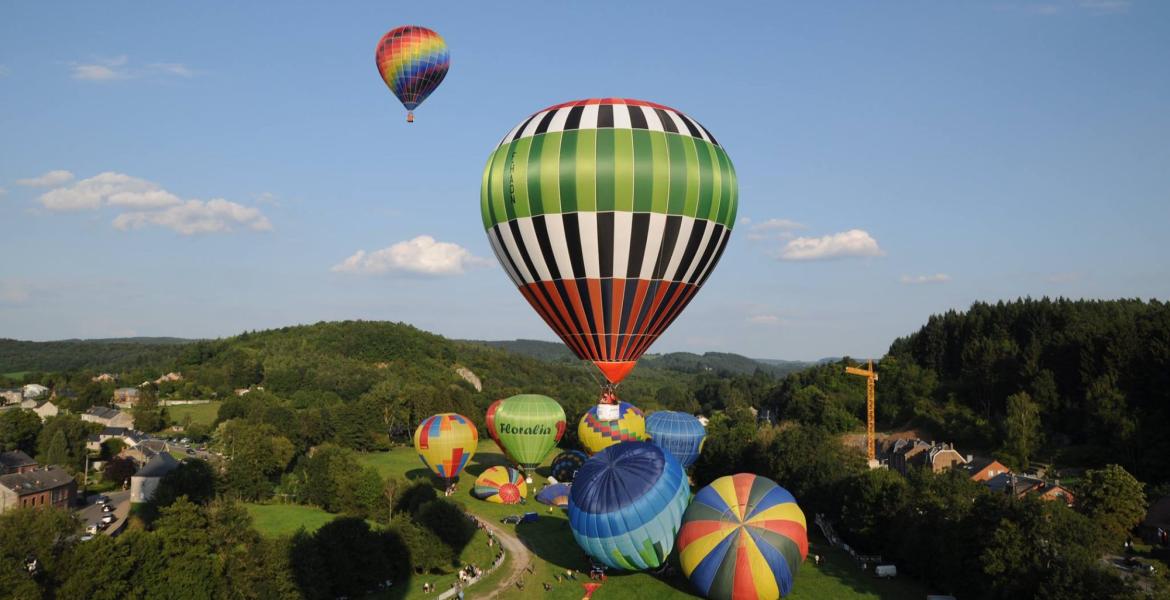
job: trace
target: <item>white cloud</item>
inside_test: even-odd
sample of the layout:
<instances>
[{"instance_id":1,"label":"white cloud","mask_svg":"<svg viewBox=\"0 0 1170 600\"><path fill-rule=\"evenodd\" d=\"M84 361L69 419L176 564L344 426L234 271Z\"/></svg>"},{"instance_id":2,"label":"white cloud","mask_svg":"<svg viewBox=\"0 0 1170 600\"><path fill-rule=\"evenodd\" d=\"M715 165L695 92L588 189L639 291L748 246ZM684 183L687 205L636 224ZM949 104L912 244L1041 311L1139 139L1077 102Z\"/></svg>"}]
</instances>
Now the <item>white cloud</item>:
<instances>
[{"instance_id":1,"label":"white cloud","mask_svg":"<svg viewBox=\"0 0 1170 600\"><path fill-rule=\"evenodd\" d=\"M71 185L53 189L41 195L40 202L45 208L56 212L100 209L104 207L122 211L112 221L113 226L123 231L155 226L170 229L184 235L227 232L243 229L258 231L272 230L272 224L259 209L223 199L205 201L194 199L185 200L150 181L117 172L104 172Z\"/></svg>"},{"instance_id":2,"label":"white cloud","mask_svg":"<svg viewBox=\"0 0 1170 600\"><path fill-rule=\"evenodd\" d=\"M53 189L41 195L40 201L47 209L55 211L67 211L97 209L104 205L134 208L158 208L179 204L182 200L152 182L116 172L104 172L93 177L81 180L70 186Z\"/></svg>"},{"instance_id":3,"label":"white cloud","mask_svg":"<svg viewBox=\"0 0 1170 600\"><path fill-rule=\"evenodd\" d=\"M272 229L271 223L258 209L222 199L214 199L209 201L189 200L162 210L129 212L118 215L112 225L121 230L139 229L153 225L171 229L183 235L210 233L231 232L237 226L257 231L268 231Z\"/></svg>"},{"instance_id":4,"label":"white cloud","mask_svg":"<svg viewBox=\"0 0 1170 600\"><path fill-rule=\"evenodd\" d=\"M85 63L71 63L72 77L78 80L102 82L114 81L146 76L173 76L189 78L194 76L194 71L182 63L164 62L151 63L145 67L135 67L130 64L129 58L125 54L113 58L99 59Z\"/></svg>"},{"instance_id":5,"label":"white cloud","mask_svg":"<svg viewBox=\"0 0 1170 600\"><path fill-rule=\"evenodd\" d=\"M70 171L64 170L53 170L33 178L18 179L16 183L23 186L36 187L49 187L61 185L72 180L75 176Z\"/></svg>"},{"instance_id":6,"label":"white cloud","mask_svg":"<svg viewBox=\"0 0 1170 600\"><path fill-rule=\"evenodd\" d=\"M153 70L157 72L187 78L193 77L194 73L190 68L180 63L155 63L149 66Z\"/></svg>"},{"instance_id":7,"label":"white cloud","mask_svg":"<svg viewBox=\"0 0 1170 600\"><path fill-rule=\"evenodd\" d=\"M750 226L747 236L749 240L782 239L788 239L794 236L794 230L799 230L808 228L805 224L787 219L777 218L773 218Z\"/></svg>"},{"instance_id":8,"label":"white cloud","mask_svg":"<svg viewBox=\"0 0 1170 600\"><path fill-rule=\"evenodd\" d=\"M130 71L126 66L129 60L125 54L117 57L105 59L99 59L91 63L73 63L72 68L74 79L90 81L110 81L128 78L132 76Z\"/></svg>"},{"instance_id":9,"label":"white cloud","mask_svg":"<svg viewBox=\"0 0 1170 600\"><path fill-rule=\"evenodd\" d=\"M750 323L759 325L776 326L781 324L781 319L777 315L765 314L755 315L748 317L748 322Z\"/></svg>"},{"instance_id":10,"label":"white cloud","mask_svg":"<svg viewBox=\"0 0 1170 600\"><path fill-rule=\"evenodd\" d=\"M335 272L369 274L381 274L393 272L402 272L438 276L463 274L468 268L492 264L486 259L474 256L471 252L455 243L439 242L429 235L420 235L410 240L399 242L389 247L367 253L362 249L330 269Z\"/></svg>"},{"instance_id":11,"label":"white cloud","mask_svg":"<svg viewBox=\"0 0 1170 600\"><path fill-rule=\"evenodd\" d=\"M14 281L8 281L0 280L0 304L7 304L9 305L22 304L28 301L30 297L29 291L23 286Z\"/></svg>"},{"instance_id":12,"label":"white cloud","mask_svg":"<svg viewBox=\"0 0 1170 600\"><path fill-rule=\"evenodd\" d=\"M750 217L743 216L738 219L738 223L739 225L744 226L749 225L752 221Z\"/></svg>"},{"instance_id":13,"label":"white cloud","mask_svg":"<svg viewBox=\"0 0 1170 600\"><path fill-rule=\"evenodd\" d=\"M909 285L945 283L950 281L951 277L949 275L941 273L930 275L920 275L916 276L904 275L899 279L900 283Z\"/></svg>"},{"instance_id":14,"label":"white cloud","mask_svg":"<svg viewBox=\"0 0 1170 600\"><path fill-rule=\"evenodd\" d=\"M779 259L793 261L833 259L837 258L881 256L885 254L867 231L853 229L848 231L817 237L798 237L787 242L779 254Z\"/></svg>"}]
</instances>

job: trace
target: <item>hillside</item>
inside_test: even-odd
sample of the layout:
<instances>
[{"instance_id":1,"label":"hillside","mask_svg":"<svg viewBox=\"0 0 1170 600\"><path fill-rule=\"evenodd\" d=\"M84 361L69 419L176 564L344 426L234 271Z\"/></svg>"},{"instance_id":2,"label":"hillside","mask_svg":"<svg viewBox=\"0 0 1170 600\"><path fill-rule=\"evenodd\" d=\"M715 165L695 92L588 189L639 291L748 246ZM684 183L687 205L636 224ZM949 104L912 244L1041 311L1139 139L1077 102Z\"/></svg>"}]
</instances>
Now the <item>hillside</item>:
<instances>
[{"instance_id":1,"label":"hillside","mask_svg":"<svg viewBox=\"0 0 1170 600\"><path fill-rule=\"evenodd\" d=\"M10 339L0 339L0 373L24 371L52 372L88 369L93 370L117 370L139 368L178 356L180 346L193 342L187 339L168 337L136 337L83 340L73 339L45 342L22 341Z\"/></svg>"},{"instance_id":2,"label":"hillside","mask_svg":"<svg viewBox=\"0 0 1170 600\"><path fill-rule=\"evenodd\" d=\"M688 373L697 373L708 372L738 374L752 374L758 369L775 376L781 376L804 369L815 364L801 361L769 360L752 359L735 353L708 352L701 355L688 352L673 352L660 354L648 353L640 360L638 369L655 368ZM535 340L519 339L496 341L469 341L469 343L481 344L550 362L577 362L576 358L562 343Z\"/></svg>"}]
</instances>

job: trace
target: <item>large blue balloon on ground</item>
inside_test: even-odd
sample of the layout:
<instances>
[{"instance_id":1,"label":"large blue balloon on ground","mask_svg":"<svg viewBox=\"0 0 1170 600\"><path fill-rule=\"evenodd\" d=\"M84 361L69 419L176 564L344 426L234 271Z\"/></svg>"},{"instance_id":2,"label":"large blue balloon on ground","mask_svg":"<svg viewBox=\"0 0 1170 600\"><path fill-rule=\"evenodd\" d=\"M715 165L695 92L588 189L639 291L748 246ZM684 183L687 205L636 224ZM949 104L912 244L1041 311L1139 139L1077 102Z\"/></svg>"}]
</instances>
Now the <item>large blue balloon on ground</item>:
<instances>
[{"instance_id":1,"label":"large blue balloon on ground","mask_svg":"<svg viewBox=\"0 0 1170 600\"><path fill-rule=\"evenodd\" d=\"M706 436L705 428L699 420L691 414L672 411L657 411L648 416L646 420L646 431L653 443L666 450L676 458L684 469L688 468L697 460Z\"/></svg>"},{"instance_id":2,"label":"large blue balloon on ground","mask_svg":"<svg viewBox=\"0 0 1170 600\"><path fill-rule=\"evenodd\" d=\"M682 516L690 500L690 488L683 468L670 453L649 442L624 442L607 448L594 455L578 470L571 489L568 512L570 525L578 545L593 559L613 568L632 570L654 569L662 566L673 547Z\"/></svg>"}]
</instances>

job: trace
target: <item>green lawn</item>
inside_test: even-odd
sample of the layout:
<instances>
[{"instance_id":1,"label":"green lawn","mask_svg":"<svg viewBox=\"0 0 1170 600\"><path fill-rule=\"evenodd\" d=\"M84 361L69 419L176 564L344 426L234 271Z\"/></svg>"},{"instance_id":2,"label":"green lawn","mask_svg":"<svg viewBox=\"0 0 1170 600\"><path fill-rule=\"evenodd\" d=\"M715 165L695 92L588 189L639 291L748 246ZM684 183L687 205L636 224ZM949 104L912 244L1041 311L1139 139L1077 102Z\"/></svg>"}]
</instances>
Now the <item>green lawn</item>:
<instances>
[{"instance_id":1,"label":"green lawn","mask_svg":"<svg viewBox=\"0 0 1170 600\"><path fill-rule=\"evenodd\" d=\"M171 424L183 424L185 418L189 415L192 423L205 425L209 426L213 424L217 416L222 401L212 401L205 404L179 405L169 406L165 407Z\"/></svg>"},{"instance_id":2,"label":"green lawn","mask_svg":"<svg viewBox=\"0 0 1170 600\"><path fill-rule=\"evenodd\" d=\"M254 526L258 532L267 537L275 537L291 535L302 527L308 532L312 532L334 519L338 516L317 508L293 504L268 504L246 503L245 506L252 517Z\"/></svg>"},{"instance_id":3,"label":"green lawn","mask_svg":"<svg viewBox=\"0 0 1170 600\"><path fill-rule=\"evenodd\" d=\"M30 371L17 371L13 372L3 373L2 376L10 379L17 380L21 380Z\"/></svg>"},{"instance_id":4,"label":"green lawn","mask_svg":"<svg viewBox=\"0 0 1170 600\"><path fill-rule=\"evenodd\" d=\"M519 600L537 595L555 599L579 599L583 594L582 582L557 583L553 577L570 567L587 572L588 563L573 539L564 511L547 512L547 507L531 499L536 490L530 489L530 500L523 506L506 506L477 500L469 496L475 477L488 467L506 462L492 441L484 439L459 481L459 491L453 499L481 518L497 523L505 516L527 511L537 511L542 516L537 523L515 526L507 525L535 554L534 573L526 576L524 592L514 588L500 597L510 600ZM872 571L861 571L844 551L829 547L815 530L810 530L810 551L822 554L826 558L819 568L809 560L803 564L796 578L794 592L787 598L802 599L922 599L928 594L925 589L908 579L880 580L872 577ZM683 574L677 572L671 576L656 577L645 573L614 574L593 596L599 600L626 599L696 598ZM375 467L382 475L409 479L432 478L411 447L400 447L387 452L361 455L361 463ZM468 597L473 598L493 585L492 580L468 589ZM543 468L538 471L533 488L539 489L547 473ZM546 594L540 585L547 581L555 588ZM421 585L420 577L414 577L410 585Z\"/></svg>"}]
</instances>

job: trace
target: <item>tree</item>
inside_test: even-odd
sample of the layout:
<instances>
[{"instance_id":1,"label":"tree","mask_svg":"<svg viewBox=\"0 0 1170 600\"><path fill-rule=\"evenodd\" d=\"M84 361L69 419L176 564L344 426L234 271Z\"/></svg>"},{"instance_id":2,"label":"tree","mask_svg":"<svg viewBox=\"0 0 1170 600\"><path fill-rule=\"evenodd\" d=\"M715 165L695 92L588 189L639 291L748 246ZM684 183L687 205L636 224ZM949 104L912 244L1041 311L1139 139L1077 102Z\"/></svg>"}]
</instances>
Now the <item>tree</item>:
<instances>
[{"instance_id":1,"label":"tree","mask_svg":"<svg viewBox=\"0 0 1170 600\"><path fill-rule=\"evenodd\" d=\"M20 450L35 456L37 440L42 428L41 418L31 410L19 409L0 412L0 451Z\"/></svg>"},{"instance_id":2,"label":"tree","mask_svg":"<svg viewBox=\"0 0 1170 600\"><path fill-rule=\"evenodd\" d=\"M62 579L57 591L57 598L84 598L92 600L121 600L130 596L133 565L129 555L130 545L125 543L119 543L118 538L100 535L87 542L72 545L66 554L62 571Z\"/></svg>"},{"instance_id":3,"label":"tree","mask_svg":"<svg viewBox=\"0 0 1170 600\"><path fill-rule=\"evenodd\" d=\"M126 457L116 457L107 461L103 469L103 475L106 480L121 485L129 481L138 468L133 459Z\"/></svg>"},{"instance_id":4,"label":"tree","mask_svg":"<svg viewBox=\"0 0 1170 600\"><path fill-rule=\"evenodd\" d=\"M161 574L162 585L154 589L151 597L165 597L198 600L211 598L213 589L207 584L212 581L211 543L207 519L201 508L184 497L180 497L169 506L161 509L161 517L157 520L154 534L161 540L162 553L166 560Z\"/></svg>"},{"instance_id":5,"label":"tree","mask_svg":"<svg viewBox=\"0 0 1170 600\"><path fill-rule=\"evenodd\" d=\"M217 446L230 457L224 478L226 489L243 499L256 499L269 497L276 481L285 470L295 453L292 443L270 426L252 424L240 419L234 419L221 424L217 430Z\"/></svg>"},{"instance_id":6,"label":"tree","mask_svg":"<svg viewBox=\"0 0 1170 600\"><path fill-rule=\"evenodd\" d=\"M72 513L67 510L52 508L14 508L0 515L0 589L16 598L39 598L43 596L36 581L50 581L61 574L62 556L65 546L60 541L75 533L80 527ZM25 562L30 556L38 561L38 579L33 580L25 569Z\"/></svg>"},{"instance_id":7,"label":"tree","mask_svg":"<svg viewBox=\"0 0 1170 600\"><path fill-rule=\"evenodd\" d=\"M159 431L166 426L163 410L158 403L157 392L149 386L140 389L139 399L131 411L134 418L134 425L136 429L148 432Z\"/></svg>"},{"instance_id":8,"label":"tree","mask_svg":"<svg viewBox=\"0 0 1170 600\"><path fill-rule=\"evenodd\" d=\"M177 467L162 477L151 500L152 504L159 508L167 507L179 498L184 497L196 504L206 504L215 496L217 481L215 470L205 461L188 457Z\"/></svg>"},{"instance_id":9,"label":"tree","mask_svg":"<svg viewBox=\"0 0 1170 600\"><path fill-rule=\"evenodd\" d=\"M1028 469L1030 457L1040 445L1040 406L1034 402L1028 393L1022 391L1007 397L1007 414L1004 422L1005 432L1005 450L1014 457L1020 469Z\"/></svg>"},{"instance_id":10,"label":"tree","mask_svg":"<svg viewBox=\"0 0 1170 600\"><path fill-rule=\"evenodd\" d=\"M45 422L38 437L37 454L43 464L58 464L69 468L75 471L81 471L87 453L86 442L91 430L91 424L81 421L78 416L70 414L62 414L48 418ZM53 460L49 460L50 447L54 447ZM64 452L59 440L64 439Z\"/></svg>"},{"instance_id":11,"label":"tree","mask_svg":"<svg viewBox=\"0 0 1170 600\"><path fill-rule=\"evenodd\" d=\"M44 462L50 465L70 466L72 462L70 458L68 443L63 430L57 430L48 445L43 456Z\"/></svg>"},{"instance_id":12,"label":"tree","mask_svg":"<svg viewBox=\"0 0 1170 600\"><path fill-rule=\"evenodd\" d=\"M1083 481L1078 487L1077 508L1092 521L1101 531L1107 549L1114 549L1120 546L1129 533L1145 516L1147 506L1143 484L1122 467L1112 463L1102 469L1086 471Z\"/></svg>"}]
</instances>

